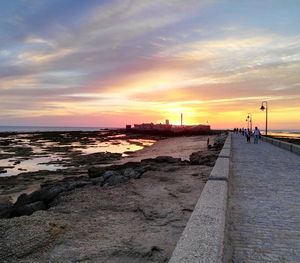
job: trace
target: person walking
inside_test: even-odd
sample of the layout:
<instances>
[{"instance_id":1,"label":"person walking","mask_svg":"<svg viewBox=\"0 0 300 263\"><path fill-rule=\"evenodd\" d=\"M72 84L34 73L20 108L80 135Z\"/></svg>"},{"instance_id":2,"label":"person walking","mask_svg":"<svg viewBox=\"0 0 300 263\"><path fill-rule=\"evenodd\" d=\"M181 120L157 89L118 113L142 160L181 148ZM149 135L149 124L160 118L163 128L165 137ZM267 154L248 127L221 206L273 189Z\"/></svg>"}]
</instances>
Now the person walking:
<instances>
[{"instance_id":1,"label":"person walking","mask_svg":"<svg viewBox=\"0 0 300 263\"><path fill-rule=\"evenodd\" d=\"M250 136L251 138L251 133L249 129L248 129L246 130L245 131L245 132L247 143L251 143Z\"/></svg>"},{"instance_id":2,"label":"person walking","mask_svg":"<svg viewBox=\"0 0 300 263\"><path fill-rule=\"evenodd\" d=\"M254 144L258 144L258 140L261 134L259 129L257 128L259 127L255 127L255 129L253 133L254 137Z\"/></svg>"}]
</instances>

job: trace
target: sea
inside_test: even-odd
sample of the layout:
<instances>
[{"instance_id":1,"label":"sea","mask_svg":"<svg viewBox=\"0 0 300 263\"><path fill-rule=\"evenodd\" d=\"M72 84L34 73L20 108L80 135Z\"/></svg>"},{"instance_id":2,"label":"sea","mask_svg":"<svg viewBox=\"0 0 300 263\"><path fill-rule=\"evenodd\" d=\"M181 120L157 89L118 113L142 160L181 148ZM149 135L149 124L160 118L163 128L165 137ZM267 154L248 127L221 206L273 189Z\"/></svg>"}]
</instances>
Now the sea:
<instances>
[{"instance_id":1,"label":"sea","mask_svg":"<svg viewBox=\"0 0 300 263\"><path fill-rule=\"evenodd\" d=\"M104 127L54 127L48 126L50 127L44 126L0 126L0 133L3 132L38 132L61 131L97 131L107 129L116 129L118 128Z\"/></svg>"},{"instance_id":2,"label":"sea","mask_svg":"<svg viewBox=\"0 0 300 263\"><path fill-rule=\"evenodd\" d=\"M268 135L279 137L282 137L294 139L300 139L300 130L268 130ZM262 134L265 134L263 131Z\"/></svg>"},{"instance_id":3,"label":"sea","mask_svg":"<svg viewBox=\"0 0 300 263\"><path fill-rule=\"evenodd\" d=\"M38 132L59 131L96 131L108 129L117 129L119 128L113 127L54 127L48 126L50 127L44 126L0 126L0 133L3 132ZM295 129L277 130L273 129L275 130L268 130L268 135L291 138L300 139L300 130ZM264 131L262 131L262 134L264 134Z\"/></svg>"}]
</instances>

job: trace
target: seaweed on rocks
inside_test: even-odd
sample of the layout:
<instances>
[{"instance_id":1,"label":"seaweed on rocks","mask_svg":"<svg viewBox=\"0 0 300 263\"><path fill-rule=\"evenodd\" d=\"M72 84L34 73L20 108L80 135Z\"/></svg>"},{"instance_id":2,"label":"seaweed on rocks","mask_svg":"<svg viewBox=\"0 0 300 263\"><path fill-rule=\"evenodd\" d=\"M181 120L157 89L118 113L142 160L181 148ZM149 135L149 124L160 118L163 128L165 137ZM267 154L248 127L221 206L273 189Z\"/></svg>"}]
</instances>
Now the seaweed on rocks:
<instances>
[{"instance_id":1,"label":"seaweed on rocks","mask_svg":"<svg viewBox=\"0 0 300 263\"><path fill-rule=\"evenodd\" d=\"M209 144L208 151L200 151L192 153L189 158L191 164L194 165L203 165L214 166L216 159L218 158L219 152L222 148L225 142L226 137L222 136L218 136L214 141L214 143L212 146L210 145Z\"/></svg>"},{"instance_id":2,"label":"seaweed on rocks","mask_svg":"<svg viewBox=\"0 0 300 263\"><path fill-rule=\"evenodd\" d=\"M41 189L35 191L30 194L25 193L19 196L17 200L14 204L10 203L10 204L0 206L0 218L8 218L25 215L29 215L39 210L45 210L51 207L52 203L56 197L63 193L68 192L74 189L90 185L99 185L105 187L110 187L115 186L133 179L140 179L145 172L162 170L165 166L165 163L181 165L187 165L187 162L180 159L167 156L159 156L152 159L145 159L140 162L130 162L119 165L112 165L104 167L91 167L88 171L89 178L85 176L77 177L67 177L60 181L48 182L41 184Z\"/></svg>"}]
</instances>

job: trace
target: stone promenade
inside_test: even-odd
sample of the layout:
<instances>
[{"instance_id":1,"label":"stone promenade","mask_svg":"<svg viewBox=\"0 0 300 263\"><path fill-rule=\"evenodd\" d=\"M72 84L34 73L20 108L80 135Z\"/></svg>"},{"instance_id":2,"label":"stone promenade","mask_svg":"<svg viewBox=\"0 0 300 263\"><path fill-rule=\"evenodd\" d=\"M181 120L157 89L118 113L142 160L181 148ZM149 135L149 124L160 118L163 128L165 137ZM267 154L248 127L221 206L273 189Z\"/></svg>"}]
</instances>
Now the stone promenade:
<instances>
[{"instance_id":1,"label":"stone promenade","mask_svg":"<svg viewBox=\"0 0 300 263\"><path fill-rule=\"evenodd\" d=\"M230 180L228 236L231 250L232 262L238 263L247 262L270 262L274 263L279 262L300 263L300 157L290 152L261 141L257 144L246 144L246 138L240 135L233 135L232 139L233 147L233 155L232 172Z\"/></svg>"}]
</instances>

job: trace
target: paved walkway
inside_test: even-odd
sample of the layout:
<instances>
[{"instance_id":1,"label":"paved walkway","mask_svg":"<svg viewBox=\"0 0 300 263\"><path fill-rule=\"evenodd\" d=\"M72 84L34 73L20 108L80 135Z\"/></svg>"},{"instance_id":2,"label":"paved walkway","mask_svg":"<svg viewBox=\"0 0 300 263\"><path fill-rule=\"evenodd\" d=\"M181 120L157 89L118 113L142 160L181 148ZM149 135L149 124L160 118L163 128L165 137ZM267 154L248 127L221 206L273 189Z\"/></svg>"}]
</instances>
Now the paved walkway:
<instances>
[{"instance_id":1,"label":"paved walkway","mask_svg":"<svg viewBox=\"0 0 300 263\"><path fill-rule=\"evenodd\" d=\"M274 263L279 262L300 263L300 157L292 153L269 144L260 141L259 144L246 144L246 139L240 135L233 135L233 164L230 182L229 209L230 213L229 224L229 240L231 244L232 254L232 262L238 263L247 262L270 262Z\"/></svg>"}]
</instances>

